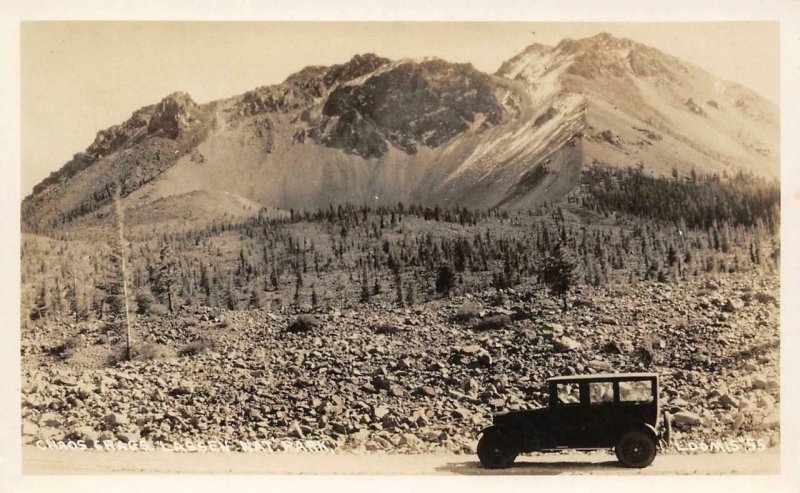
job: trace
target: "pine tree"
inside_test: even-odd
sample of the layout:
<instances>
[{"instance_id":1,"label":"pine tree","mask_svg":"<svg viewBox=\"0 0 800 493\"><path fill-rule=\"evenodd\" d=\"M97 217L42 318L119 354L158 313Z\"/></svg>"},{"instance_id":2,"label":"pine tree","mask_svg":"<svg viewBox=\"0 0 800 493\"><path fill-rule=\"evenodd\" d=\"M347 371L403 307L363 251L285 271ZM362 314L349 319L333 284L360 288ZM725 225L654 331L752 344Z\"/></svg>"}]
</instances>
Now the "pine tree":
<instances>
[{"instance_id":1,"label":"pine tree","mask_svg":"<svg viewBox=\"0 0 800 493\"><path fill-rule=\"evenodd\" d=\"M296 279L294 297L294 303L295 307L299 307L300 303L301 293L301 288L303 283L301 274L299 269L296 274Z\"/></svg>"},{"instance_id":2,"label":"pine tree","mask_svg":"<svg viewBox=\"0 0 800 493\"><path fill-rule=\"evenodd\" d=\"M568 311L568 294L570 290L579 280L579 275L577 262L564 244L560 242L556 245L551 253L545 259L539 273L540 279L549 289L554 296L561 296L563 299L563 312Z\"/></svg>"},{"instance_id":3,"label":"pine tree","mask_svg":"<svg viewBox=\"0 0 800 493\"><path fill-rule=\"evenodd\" d=\"M69 274L71 278L71 283L66 287L65 294L68 312L73 315L75 323L78 323L86 317L86 311L82 294L82 291L79 287L77 277L72 269L70 269Z\"/></svg>"},{"instance_id":4,"label":"pine tree","mask_svg":"<svg viewBox=\"0 0 800 493\"><path fill-rule=\"evenodd\" d=\"M239 302L238 298L238 294L233 283L230 283L227 290L226 297L226 307L230 310L237 310Z\"/></svg>"},{"instance_id":5,"label":"pine tree","mask_svg":"<svg viewBox=\"0 0 800 493\"><path fill-rule=\"evenodd\" d=\"M279 277L276 269L273 265L273 267L270 274L270 283L272 287L273 291L277 291L279 288Z\"/></svg>"},{"instance_id":6,"label":"pine tree","mask_svg":"<svg viewBox=\"0 0 800 493\"><path fill-rule=\"evenodd\" d=\"M671 243L668 248L667 257L667 261L670 266L676 265L675 264L678 259L677 254L677 253L673 245Z\"/></svg>"},{"instance_id":7,"label":"pine tree","mask_svg":"<svg viewBox=\"0 0 800 493\"><path fill-rule=\"evenodd\" d=\"M38 291L34 303L34 307L30 313L29 318L34 321L40 319L44 318L48 313L48 309L46 293L47 292L45 286L42 286Z\"/></svg>"},{"instance_id":8,"label":"pine tree","mask_svg":"<svg viewBox=\"0 0 800 493\"><path fill-rule=\"evenodd\" d=\"M103 318L108 314L112 319L122 315L122 310L124 306L122 279L122 269L120 259L118 255L111 253L106 258L108 268L104 272L100 279L94 288L102 293L101 297L97 299L97 304L96 308L98 317Z\"/></svg>"},{"instance_id":9,"label":"pine tree","mask_svg":"<svg viewBox=\"0 0 800 493\"><path fill-rule=\"evenodd\" d=\"M159 256L159 260L154 271L154 277L152 281L154 294L162 301L166 300L168 308L170 312L174 312L174 292L178 283L177 265L169 244L165 243L161 249Z\"/></svg>"},{"instance_id":10,"label":"pine tree","mask_svg":"<svg viewBox=\"0 0 800 493\"><path fill-rule=\"evenodd\" d=\"M366 269L364 270L361 277L361 293L360 300L362 303L366 303L370 301L371 297L367 275Z\"/></svg>"},{"instance_id":11,"label":"pine tree","mask_svg":"<svg viewBox=\"0 0 800 493\"><path fill-rule=\"evenodd\" d=\"M466 242L460 240L455 243L454 262L454 267L457 272L463 272L466 268L467 259Z\"/></svg>"},{"instance_id":12,"label":"pine tree","mask_svg":"<svg viewBox=\"0 0 800 493\"><path fill-rule=\"evenodd\" d=\"M412 307L416 304L417 300L416 291L414 282L410 282L408 286L406 292L406 305Z\"/></svg>"},{"instance_id":13,"label":"pine tree","mask_svg":"<svg viewBox=\"0 0 800 493\"><path fill-rule=\"evenodd\" d=\"M147 313L154 302L154 298L150 292L144 290L137 293L134 299L137 307L136 313L141 314Z\"/></svg>"},{"instance_id":14,"label":"pine tree","mask_svg":"<svg viewBox=\"0 0 800 493\"><path fill-rule=\"evenodd\" d=\"M312 284L311 288L312 292L311 293L311 297L312 309L316 311L319 307L319 297L316 289L316 285Z\"/></svg>"},{"instance_id":15,"label":"pine tree","mask_svg":"<svg viewBox=\"0 0 800 493\"><path fill-rule=\"evenodd\" d=\"M445 296L449 296L452 289L455 285L455 275L451 266L446 264L439 267L436 281L435 282L435 288L437 293Z\"/></svg>"},{"instance_id":16,"label":"pine tree","mask_svg":"<svg viewBox=\"0 0 800 493\"><path fill-rule=\"evenodd\" d=\"M400 307L404 306L404 294L401 271L397 269L393 271L397 299L397 303Z\"/></svg>"},{"instance_id":17,"label":"pine tree","mask_svg":"<svg viewBox=\"0 0 800 493\"><path fill-rule=\"evenodd\" d=\"M249 308L254 309L258 309L262 307L261 300L256 289L252 289L249 296L248 303Z\"/></svg>"},{"instance_id":18,"label":"pine tree","mask_svg":"<svg viewBox=\"0 0 800 493\"><path fill-rule=\"evenodd\" d=\"M205 296L207 300L210 295L211 289L211 281L208 273L208 269L206 265L202 263L200 270L200 276L199 285Z\"/></svg>"}]
</instances>

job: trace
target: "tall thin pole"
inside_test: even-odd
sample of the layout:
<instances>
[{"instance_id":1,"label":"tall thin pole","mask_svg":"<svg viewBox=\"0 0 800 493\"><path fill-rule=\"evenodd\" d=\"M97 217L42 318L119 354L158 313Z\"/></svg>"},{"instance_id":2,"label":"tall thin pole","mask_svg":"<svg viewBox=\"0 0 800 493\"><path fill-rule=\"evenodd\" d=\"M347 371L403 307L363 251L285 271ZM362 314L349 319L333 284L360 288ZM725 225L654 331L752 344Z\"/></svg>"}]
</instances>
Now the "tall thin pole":
<instances>
[{"instance_id":1,"label":"tall thin pole","mask_svg":"<svg viewBox=\"0 0 800 493\"><path fill-rule=\"evenodd\" d=\"M127 274L126 265L125 244L123 229L124 222L123 209L120 196L120 190L121 186L117 185L114 198L117 221L116 220L119 245L119 254L121 263L124 305L125 307L126 333L126 359L131 360L131 323L128 297Z\"/></svg>"}]
</instances>

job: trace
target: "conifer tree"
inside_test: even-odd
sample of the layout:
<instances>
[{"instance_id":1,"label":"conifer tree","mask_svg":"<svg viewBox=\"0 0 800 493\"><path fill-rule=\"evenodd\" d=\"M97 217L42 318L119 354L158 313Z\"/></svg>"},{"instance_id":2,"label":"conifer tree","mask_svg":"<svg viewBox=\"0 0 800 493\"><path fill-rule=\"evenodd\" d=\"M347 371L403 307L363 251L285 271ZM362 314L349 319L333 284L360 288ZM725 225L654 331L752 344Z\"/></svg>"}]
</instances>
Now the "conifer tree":
<instances>
[{"instance_id":1,"label":"conifer tree","mask_svg":"<svg viewBox=\"0 0 800 493\"><path fill-rule=\"evenodd\" d=\"M416 290L414 282L410 282L406 290L406 306L413 306L416 304L417 300Z\"/></svg>"},{"instance_id":2,"label":"conifer tree","mask_svg":"<svg viewBox=\"0 0 800 493\"><path fill-rule=\"evenodd\" d=\"M435 286L436 292L445 296L449 296L452 289L455 285L455 275L451 266L446 264L439 267Z\"/></svg>"},{"instance_id":3,"label":"conifer tree","mask_svg":"<svg viewBox=\"0 0 800 493\"><path fill-rule=\"evenodd\" d=\"M563 312L568 311L568 293L579 280L579 273L577 263L574 257L568 250L564 243L560 242L554 248L550 254L546 257L539 273L540 279L548 288L553 295L562 297L563 301Z\"/></svg>"},{"instance_id":4,"label":"conifer tree","mask_svg":"<svg viewBox=\"0 0 800 493\"><path fill-rule=\"evenodd\" d=\"M312 283L311 290L311 297L312 309L316 311L319 307L319 297L318 293L316 289L316 285Z\"/></svg>"},{"instance_id":5,"label":"conifer tree","mask_svg":"<svg viewBox=\"0 0 800 493\"><path fill-rule=\"evenodd\" d=\"M667 261L670 266L676 265L675 264L678 259L677 254L677 253L673 245L671 243L668 248L667 257Z\"/></svg>"},{"instance_id":6,"label":"conifer tree","mask_svg":"<svg viewBox=\"0 0 800 493\"><path fill-rule=\"evenodd\" d=\"M47 292L45 286L42 286L38 291L34 302L34 306L30 314L30 320L37 320L45 317L48 311L46 292Z\"/></svg>"},{"instance_id":7,"label":"conifer tree","mask_svg":"<svg viewBox=\"0 0 800 493\"><path fill-rule=\"evenodd\" d=\"M178 282L177 264L169 244L165 243L160 251L159 260L154 270L153 289L154 294L162 301L166 300L168 308L170 312L174 312L174 292L177 286Z\"/></svg>"},{"instance_id":8,"label":"conifer tree","mask_svg":"<svg viewBox=\"0 0 800 493\"><path fill-rule=\"evenodd\" d=\"M403 287L402 276L400 271L401 270L397 269L393 271L396 293L397 299L397 303L400 307L404 306L404 292Z\"/></svg>"},{"instance_id":9,"label":"conifer tree","mask_svg":"<svg viewBox=\"0 0 800 493\"><path fill-rule=\"evenodd\" d=\"M361 280L361 293L360 300L362 303L366 303L370 301L371 297L367 275L366 269L364 269L362 273Z\"/></svg>"}]
</instances>

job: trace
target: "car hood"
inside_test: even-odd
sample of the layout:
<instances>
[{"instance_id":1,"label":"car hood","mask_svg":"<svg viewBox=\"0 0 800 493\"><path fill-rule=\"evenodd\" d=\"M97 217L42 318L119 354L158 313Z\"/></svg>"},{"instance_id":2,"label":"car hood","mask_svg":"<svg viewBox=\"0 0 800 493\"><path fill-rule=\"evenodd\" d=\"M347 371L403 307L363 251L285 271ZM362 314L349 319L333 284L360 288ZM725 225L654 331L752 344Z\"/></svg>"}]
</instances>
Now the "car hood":
<instances>
[{"instance_id":1,"label":"car hood","mask_svg":"<svg viewBox=\"0 0 800 493\"><path fill-rule=\"evenodd\" d=\"M524 420L528 422L531 422L544 416L548 412L548 408L536 408L524 410L506 411L493 414L493 424L498 425L512 425L520 420Z\"/></svg>"}]
</instances>

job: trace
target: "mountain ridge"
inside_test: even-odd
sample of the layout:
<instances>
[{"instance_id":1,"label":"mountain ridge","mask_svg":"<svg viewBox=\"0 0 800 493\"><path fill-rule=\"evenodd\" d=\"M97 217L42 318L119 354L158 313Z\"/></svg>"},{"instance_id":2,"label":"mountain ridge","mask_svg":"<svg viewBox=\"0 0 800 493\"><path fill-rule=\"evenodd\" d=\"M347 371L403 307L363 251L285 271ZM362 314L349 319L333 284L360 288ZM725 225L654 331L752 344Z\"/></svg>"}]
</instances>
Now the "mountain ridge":
<instances>
[{"instance_id":1,"label":"mountain ridge","mask_svg":"<svg viewBox=\"0 0 800 493\"><path fill-rule=\"evenodd\" d=\"M25 226L34 230L71 224L108 206L112 192L119 185L127 206L136 209L165 197L199 191L228 193L263 206L287 209L314 208L342 202L384 204L400 201L488 208L523 208L562 198L579 185L581 169L599 163L620 167L642 166L656 174L700 172L723 174L741 170L768 177L778 177L778 108L741 85L722 81L700 68L632 40L603 34L579 40L565 39L553 47L535 43L502 64L495 74L486 74L467 64L457 64L434 58L391 60L372 54L356 55L341 65L305 67L279 84L264 86L230 98L197 105L186 93L172 93L156 104L139 109L125 122L100 131L89 147L36 186L21 206Z\"/></svg>"}]
</instances>

